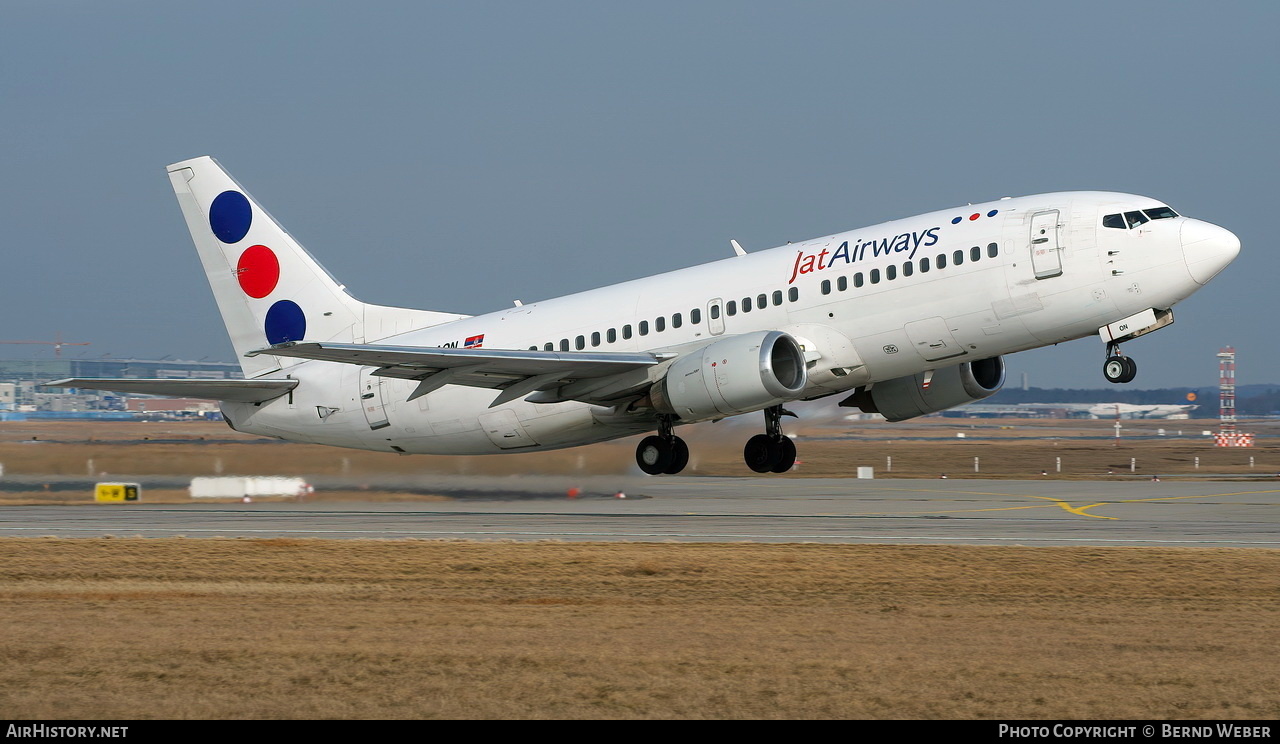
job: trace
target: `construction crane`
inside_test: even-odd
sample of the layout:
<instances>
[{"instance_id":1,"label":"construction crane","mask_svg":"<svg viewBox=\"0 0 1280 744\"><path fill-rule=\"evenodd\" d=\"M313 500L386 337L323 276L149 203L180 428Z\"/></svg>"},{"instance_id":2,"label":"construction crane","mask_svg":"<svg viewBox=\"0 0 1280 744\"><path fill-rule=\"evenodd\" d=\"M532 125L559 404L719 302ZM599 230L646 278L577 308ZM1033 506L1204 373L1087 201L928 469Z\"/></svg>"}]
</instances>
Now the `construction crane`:
<instances>
[{"instance_id":1,"label":"construction crane","mask_svg":"<svg viewBox=\"0 0 1280 744\"><path fill-rule=\"evenodd\" d=\"M61 350L63 346L80 345L90 345L90 342L69 342L61 340L60 332L56 334L56 340L52 341L42 341L20 340L8 341L10 340L0 340L0 344L20 344L43 345L50 345L54 346L55 354L56 357L61 357Z\"/></svg>"}]
</instances>

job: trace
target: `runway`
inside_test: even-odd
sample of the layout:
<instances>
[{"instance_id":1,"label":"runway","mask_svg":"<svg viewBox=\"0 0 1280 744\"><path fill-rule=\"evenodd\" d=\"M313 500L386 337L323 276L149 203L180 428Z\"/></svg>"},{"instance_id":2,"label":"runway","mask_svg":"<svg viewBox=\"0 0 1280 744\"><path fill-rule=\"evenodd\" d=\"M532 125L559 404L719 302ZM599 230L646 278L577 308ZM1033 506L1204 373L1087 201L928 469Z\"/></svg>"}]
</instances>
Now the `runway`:
<instances>
[{"instance_id":1,"label":"runway","mask_svg":"<svg viewBox=\"0 0 1280 744\"><path fill-rule=\"evenodd\" d=\"M496 478L448 476L418 486L451 496L448 502L363 502L160 504L97 504L0 508L0 536L301 537L337 539L430 539L598 541L765 542L1121 546L1280 547L1280 482L1162 481L863 480L700 477L650 478L578 478L579 498L566 497L563 478Z\"/></svg>"}]
</instances>

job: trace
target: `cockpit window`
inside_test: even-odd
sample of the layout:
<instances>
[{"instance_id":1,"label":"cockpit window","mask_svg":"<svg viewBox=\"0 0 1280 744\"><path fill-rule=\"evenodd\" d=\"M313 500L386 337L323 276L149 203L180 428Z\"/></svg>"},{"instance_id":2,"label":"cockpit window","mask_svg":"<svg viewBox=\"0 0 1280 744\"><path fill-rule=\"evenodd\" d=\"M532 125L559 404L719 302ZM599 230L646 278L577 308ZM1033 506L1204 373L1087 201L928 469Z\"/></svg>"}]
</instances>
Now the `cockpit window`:
<instances>
[{"instance_id":1,"label":"cockpit window","mask_svg":"<svg viewBox=\"0 0 1280 744\"><path fill-rule=\"evenodd\" d=\"M1123 214L1130 229L1134 228L1149 221L1149 219L1140 211L1130 211Z\"/></svg>"},{"instance_id":2,"label":"cockpit window","mask_svg":"<svg viewBox=\"0 0 1280 744\"><path fill-rule=\"evenodd\" d=\"M1128 229L1122 215L1117 213L1117 214L1106 215L1103 219L1103 226L1107 228Z\"/></svg>"},{"instance_id":3,"label":"cockpit window","mask_svg":"<svg viewBox=\"0 0 1280 744\"><path fill-rule=\"evenodd\" d=\"M1174 218L1180 216L1173 210L1165 205L1157 208L1146 209L1142 210L1144 214L1152 220L1159 219Z\"/></svg>"}]
</instances>

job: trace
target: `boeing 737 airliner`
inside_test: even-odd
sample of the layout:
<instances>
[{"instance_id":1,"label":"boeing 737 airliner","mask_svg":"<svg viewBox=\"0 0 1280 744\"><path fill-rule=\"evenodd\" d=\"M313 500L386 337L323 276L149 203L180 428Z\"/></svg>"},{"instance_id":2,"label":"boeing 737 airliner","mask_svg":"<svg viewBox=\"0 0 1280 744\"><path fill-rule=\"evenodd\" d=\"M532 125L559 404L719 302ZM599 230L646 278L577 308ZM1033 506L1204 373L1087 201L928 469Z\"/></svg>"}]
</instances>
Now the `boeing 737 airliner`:
<instances>
[{"instance_id":1,"label":"boeing 737 airliner","mask_svg":"<svg viewBox=\"0 0 1280 744\"><path fill-rule=\"evenodd\" d=\"M785 472L795 463L796 447L780 426L787 402L842 395L840 403L900 421L988 397L1005 382L1003 355L1093 335L1105 342L1104 376L1113 383L1133 380L1137 367L1119 345L1173 323L1172 308L1224 269L1239 254L1240 242L1229 230L1182 215L1151 197L1080 190L1020 197L938 211L753 253L742 252L720 261L477 316L372 305L356 300L210 157L169 165L168 174L243 370L243 380L65 379L50 385L216 399L234 430L295 441L400 453L481 454L564 448L649 432L637 448L637 463L647 474L678 473L686 466L690 450L675 433L676 426L763 410L764 431L745 443L744 460L754 472Z\"/></svg>"}]
</instances>

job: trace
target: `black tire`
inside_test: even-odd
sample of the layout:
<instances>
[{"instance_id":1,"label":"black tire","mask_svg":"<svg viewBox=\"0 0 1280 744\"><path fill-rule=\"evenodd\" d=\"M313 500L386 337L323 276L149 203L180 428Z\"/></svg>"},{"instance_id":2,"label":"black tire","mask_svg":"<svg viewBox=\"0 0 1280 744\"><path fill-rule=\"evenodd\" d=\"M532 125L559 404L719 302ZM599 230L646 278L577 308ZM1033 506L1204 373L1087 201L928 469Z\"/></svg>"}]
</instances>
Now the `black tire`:
<instances>
[{"instance_id":1,"label":"black tire","mask_svg":"<svg viewBox=\"0 0 1280 744\"><path fill-rule=\"evenodd\" d=\"M1126 357L1121 357L1126 368L1125 372L1119 382L1124 383L1129 383L1135 379L1137 372L1137 367L1136 363L1132 358Z\"/></svg>"},{"instance_id":2,"label":"black tire","mask_svg":"<svg viewBox=\"0 0 1280 744\"><path fill-rule=\"evenodd\" d=\"M763 433L751 438L744 447L744 460L750 469L758 473L765 473L772 472L772 465L775 460L776 448L772 439Z\"/></svg>"},{"instance_id":3,"label":"black tire","mask_svg":"<svg viewBox=\"0 0 1280 744\"><path fill-rule=\"evenodd\" d=\"M672 455L671 462L663 472L666 474L676 474L680 472L687 466L689 459L689 449L686 443L678 437L673 437L670 441L670 447Z\"/></svg>"},{"instance_id":4,"label":"black tire","mask_svg":"<svg viewBox=\"0 0 1280 744\"><path fill-rule=\"evenodd\" d=\"M648 436L637 445L636 458L637 464L643 472L651 475L664 474L671 463L673 455L672 449L660 436Z\"/></svg>"},{"instance_id":5,"label":"black tire","mask_svg":"<svg viewBox=\"0 0 1280 744\"><path fill-rule=\"evenodd\" d=\"M775 457L771 471L774 473L784 473L790 470L795 463L797 455L797 449L795 443L789 437L783 436L781 439L774 442L774 451Z\"/></svg>"},{"instance_id":6,"label":"black tire","mask_svg":"<svg viewBox=\"0 0 1280 744\"><path fill-rule=\"evenodd\" d=\"M1127 357L1117 356L1107 357L1107 359L1104 363L1103 370L1104 378L1111 383L1121 383L1125 382L1124 376L1130 369L1129 364L1126 364ZM1136 374L1136 364L1134 370Z\"/></svg>"}]
</instances>

